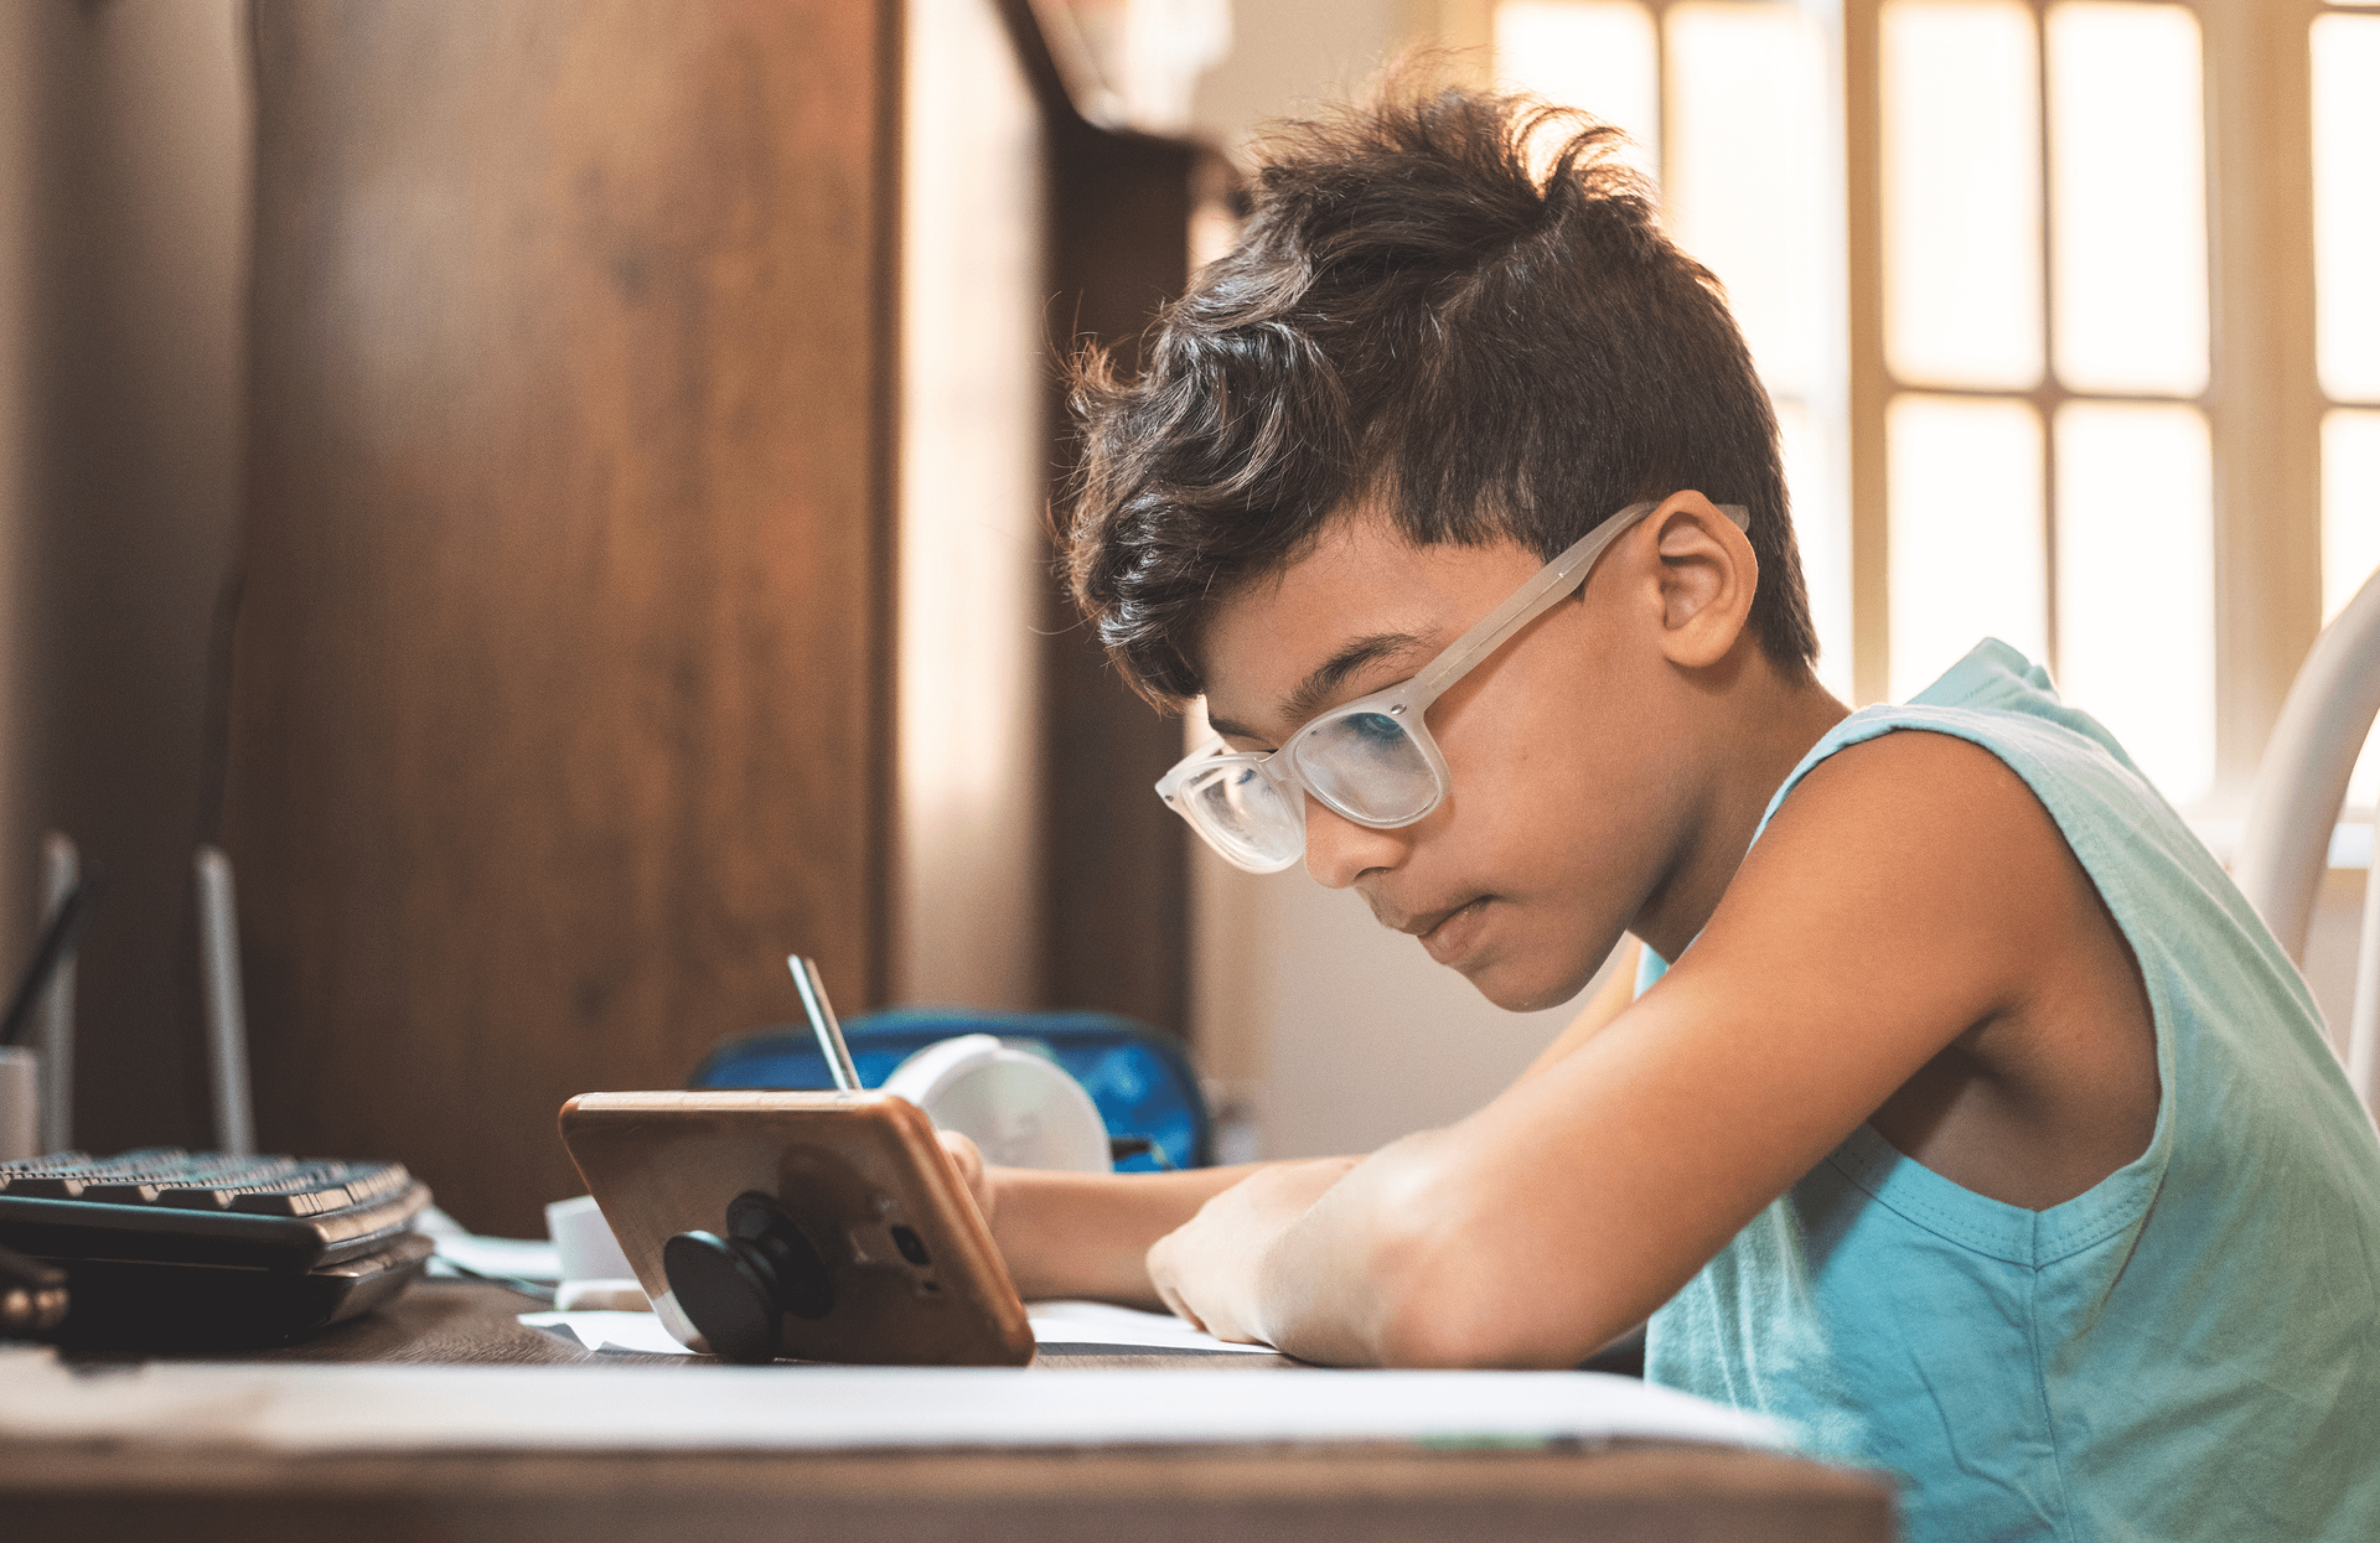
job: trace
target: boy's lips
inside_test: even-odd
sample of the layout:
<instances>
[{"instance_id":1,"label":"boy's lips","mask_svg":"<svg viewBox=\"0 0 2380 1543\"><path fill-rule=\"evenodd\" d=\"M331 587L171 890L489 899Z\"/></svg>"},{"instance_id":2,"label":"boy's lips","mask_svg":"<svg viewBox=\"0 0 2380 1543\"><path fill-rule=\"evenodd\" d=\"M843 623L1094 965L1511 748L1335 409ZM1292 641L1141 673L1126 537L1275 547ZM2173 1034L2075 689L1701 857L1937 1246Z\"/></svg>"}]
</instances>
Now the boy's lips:
<instances>
[{"instance_id":1,"label":"boy's lips","mask_svg":"<svg viewBox=\"0 0 2380 1543\"><path fill-rule=\"evenodd\" d=\"M1415 917L1398 926L1398 929L1415 935L1435 961L1441 965L1451 965L1472 948L1484 923L1483 915L1490 897L1482 894L1458 905Z\"/></svg>"}]
</instances>

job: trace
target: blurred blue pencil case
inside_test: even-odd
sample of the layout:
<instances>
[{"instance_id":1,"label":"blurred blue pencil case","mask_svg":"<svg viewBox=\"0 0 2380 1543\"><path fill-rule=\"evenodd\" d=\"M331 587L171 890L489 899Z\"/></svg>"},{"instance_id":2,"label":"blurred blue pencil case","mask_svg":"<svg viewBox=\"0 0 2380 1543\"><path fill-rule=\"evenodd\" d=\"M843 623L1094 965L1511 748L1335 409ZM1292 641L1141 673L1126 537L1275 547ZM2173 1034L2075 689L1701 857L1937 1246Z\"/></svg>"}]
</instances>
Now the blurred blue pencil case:
<instances>
[{"instance_id":1,"label":"blurred blue pencil case","mask_svg":"<svg viewBox=\"0 0 2380 1543\"><path fill-rule=\"evenodd\" d=\"M877 1088L908 1056L932 1043L964 1035L992 1034L1011 1048L1048 1057L1073 1076L1093 1099L1111 1138L1126 1143L1145 1139L1152 1149L1118 1159L1118 1172L1205 1166L1212 1162L1210 1119L1196 1078L1177 1041L1129 1018L1092 1012L1004 1014L960 1009L903 1008L860 1014L842 1025L862 1086ZM691 1089L830 1090L834 1084L815 1037L806 1026L768 1028L724 1042L708 1054L688 1079Z\"/></svg>"}]
</instances>

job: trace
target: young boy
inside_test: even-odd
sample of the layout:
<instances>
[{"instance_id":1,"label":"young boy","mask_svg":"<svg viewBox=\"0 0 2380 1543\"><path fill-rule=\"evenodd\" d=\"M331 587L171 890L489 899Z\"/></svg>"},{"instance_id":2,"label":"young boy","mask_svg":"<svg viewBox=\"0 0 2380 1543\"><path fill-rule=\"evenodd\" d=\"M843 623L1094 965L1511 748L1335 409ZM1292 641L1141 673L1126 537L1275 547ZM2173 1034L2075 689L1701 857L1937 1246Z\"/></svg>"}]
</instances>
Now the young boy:
<instances>
[{"instance_id":1,"label":"young boy","mask_svg":"<svg viewBox=\"0 0 2380 1543\"><path fill-rule=\"evenodd\" d=\"M1303 862L1510 1009L1572 997L1625 931L1647 951L1641 995L1590 1011L1488 1109L1365 1157L1126 1180L995 1171L972 1176L1021 1291L1163 1304L1215 1332L1335 1364L1568 1367L1649 1314L1648 1377L1790 1421L1813 1451L1897 1471L1912 1538L2380 1538L2380 1145L2326 1046L2303 982L2207 853L2093 720L2059 704L2041 669L1988 641L1909 705L1850 713L1819 686L1769 407L1712 278L1666 241L1643 188L1606 158L1608 133L1507 99L1449 91L1299 127L1274 148L1244 241L1165 313L1140 376L1122 382L1093 359L1077 381L1087 465L1062 535L1075 593L1127 678L1160 704L1203 698L1221 744L1178 767L1160 791L1224 857L1257 869Z\"/></svg>"}]
</instances>

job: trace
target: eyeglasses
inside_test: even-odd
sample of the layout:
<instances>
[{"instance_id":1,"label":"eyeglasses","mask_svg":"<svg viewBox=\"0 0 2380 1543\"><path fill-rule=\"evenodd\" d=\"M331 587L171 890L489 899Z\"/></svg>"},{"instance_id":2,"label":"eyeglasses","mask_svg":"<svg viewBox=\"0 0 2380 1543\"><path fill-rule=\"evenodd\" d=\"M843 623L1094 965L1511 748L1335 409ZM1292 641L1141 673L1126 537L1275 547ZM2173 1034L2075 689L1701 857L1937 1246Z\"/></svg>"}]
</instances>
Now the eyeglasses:
<instances>
[{"instance_id":1,"label":"eyeglasses","mask_svg":"<svg viewBox=\"0 0 2380 1543\"><path fill-rule=\"evenodd\" d=\"M1283 870L1301 860L1305 844L1305 796L1309 794L1344 819L1370 829L1393 829L1419 821L1442 803L1451 789L1451 774L1424 719L1433 702L1532 621L1582 586L1602 551L1659 506L1642 502L1621 510L1548 564L1514 593L1407 681L1330 710L1308 722L1274 752L1234 752L1220 738L1179 762L1156 785L1156 791L1216 852L1238 867L1258 874ZM1746 509L1728 504L1720 511L1741 529L1749 527Z\"/></svg>"}]
</instances>

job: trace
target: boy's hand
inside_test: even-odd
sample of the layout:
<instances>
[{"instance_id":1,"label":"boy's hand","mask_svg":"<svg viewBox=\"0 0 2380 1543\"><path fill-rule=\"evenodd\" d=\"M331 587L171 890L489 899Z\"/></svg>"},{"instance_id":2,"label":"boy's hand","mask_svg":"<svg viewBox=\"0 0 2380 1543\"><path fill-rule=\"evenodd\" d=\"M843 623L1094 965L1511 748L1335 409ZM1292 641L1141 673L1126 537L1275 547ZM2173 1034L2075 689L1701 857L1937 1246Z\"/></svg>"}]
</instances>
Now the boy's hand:
<instances>
[{"instance_id":1,"label":"boy's hand","mask_svg":"<svg viewBox=\"0 0 2380 1543\"><path fill-rule=\"evenodd\" d=\"M988 1227L992 1224L995 1207L995 1191L990 1173L978 1147L970 1137L954 1131L938 1130L936 1135Z\"/></svg>"},{"instance_id":2,"label":"boy's hand","mask_svg":"<svg viewBox=\"0 0 2380 1543\"><path fill-rule=\"evenodd\" d=\"M1269 1164L1206 1202L1191 1221L1160 1239L1148 1252L1146 1268L1165 1306L1180 1317L1220 1339L1240 1343L1269 1343L1256 1314L1258 1273L1270 1245L1360 1160L1350 1157Z\"/></svg>"}]
</instances>

